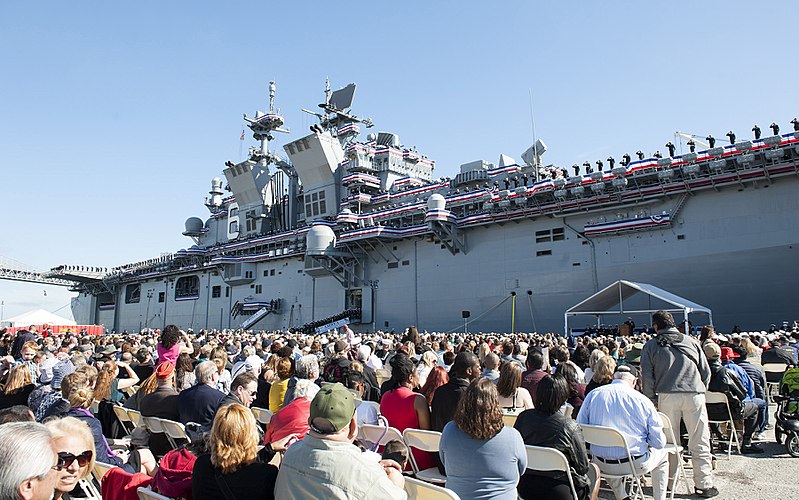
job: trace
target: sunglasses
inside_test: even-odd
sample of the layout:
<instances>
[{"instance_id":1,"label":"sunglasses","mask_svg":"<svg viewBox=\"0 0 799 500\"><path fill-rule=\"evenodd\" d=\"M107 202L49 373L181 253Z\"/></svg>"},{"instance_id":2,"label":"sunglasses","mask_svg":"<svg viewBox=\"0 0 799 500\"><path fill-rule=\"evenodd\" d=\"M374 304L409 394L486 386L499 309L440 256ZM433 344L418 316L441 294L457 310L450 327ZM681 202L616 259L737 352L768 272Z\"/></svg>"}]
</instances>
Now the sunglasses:
<instances>
[{"instance_id":1,"label":"sunglasses","mask_svg":"<svg viewBox=\"0 0 799 500\"><path fill-rule=\"evenodd\" d=\"M84 467L89 464L93 456L93 451L87 450L77 456L67 452L59 452L57 463L55 467L59 471L70 466L73 462L77 460L79 467Z\"/></svg>"}]
</instances>

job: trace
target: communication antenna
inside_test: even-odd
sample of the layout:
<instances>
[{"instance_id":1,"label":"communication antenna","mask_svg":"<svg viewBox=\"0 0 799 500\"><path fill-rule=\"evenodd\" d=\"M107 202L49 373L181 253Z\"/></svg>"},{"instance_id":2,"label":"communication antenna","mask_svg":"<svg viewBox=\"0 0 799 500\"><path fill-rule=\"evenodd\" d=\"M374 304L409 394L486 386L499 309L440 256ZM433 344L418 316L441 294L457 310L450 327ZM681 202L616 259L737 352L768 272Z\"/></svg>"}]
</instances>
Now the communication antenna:
<instances>
[{"instance_id":1,"label":"communication antenna","mask_svg":"<svg viewBox=\"0 0 799 500\"><path fill-rule=\"evenodd\" d=\"M529 94L530 110L532 133L532 143L535 149L536 139L536 131L534 115L534 109L532 91L530 87L528 90ZM535 182L539 181L539 157L537 153L534 156L534 174Z\"/></svg>"}]
</instances>

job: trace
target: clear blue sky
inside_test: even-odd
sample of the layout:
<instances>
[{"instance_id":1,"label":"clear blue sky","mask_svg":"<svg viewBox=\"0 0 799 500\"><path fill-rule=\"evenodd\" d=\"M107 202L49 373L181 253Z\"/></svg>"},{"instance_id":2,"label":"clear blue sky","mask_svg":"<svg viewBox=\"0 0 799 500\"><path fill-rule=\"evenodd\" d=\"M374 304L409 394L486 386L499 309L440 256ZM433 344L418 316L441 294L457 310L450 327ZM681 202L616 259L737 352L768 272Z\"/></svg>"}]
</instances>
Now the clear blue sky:
<instances>
[{"instance_id":1,"label":"clear blue sky","mask_svg":"<svg viewBox=\"0 0 799 500\"><path fill-rule=\"evenodd\" d=\"M226 160L238 160L252 140L241 142L242 114L265 108L268 80L278 81L277 102L293 133L276 143L304 134L313 121L299 109L320 103L326 76L334 87L358 83L354 113L373 118L377 130L391 131L435 160L438 176L453 176L460 164L479 159L496 162L501 152L516 158L531 144L529 91L534 95L536 132L550 147L543 160L564 166L621 155L625 152L662 150L677 129L723 140L729 128L746 137L755 122L764 130L774 120L786 131L797 110L796 2L461 2L254 2L51 2L0 2L0 178L5 208L0 224L0 255L43 269L64 263L112 267L191 245L181 234L186 217L207 215L203 202L211 178L220 174ZM5 318L38 306L53 311L68 303L69 295L64 289L0 281Z\"/></svg>"}]
</instances>

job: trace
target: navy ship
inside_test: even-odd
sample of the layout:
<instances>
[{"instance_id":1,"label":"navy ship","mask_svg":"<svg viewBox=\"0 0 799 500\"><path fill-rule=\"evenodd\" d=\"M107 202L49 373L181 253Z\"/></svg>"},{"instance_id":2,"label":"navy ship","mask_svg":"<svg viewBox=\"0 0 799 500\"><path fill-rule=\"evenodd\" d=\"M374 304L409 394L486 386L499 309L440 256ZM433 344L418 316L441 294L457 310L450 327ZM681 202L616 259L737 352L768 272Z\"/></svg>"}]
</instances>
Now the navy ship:
<instances>
[{"instance_id":1,"label":"navy ship","mask_svg":"<svg viewBox=\"0 0 799 500\"><path fill-rule=\"evenodd\" d=\"M193 242L187 249L104 271L60 265L49 273L52 278L80 276L71 308L78 324L102 324L118 333L177 324L184 328L311 329L322 331L347 323L356 331L401 330L411 323L429 331L562 331L564 310L618 279L650 283L712 308L717 325L753 329L794 317L799 277L799 121L793 119L794 132L780 134L778 125L772 123L770 135L739 140L731 131L722 146L713 137L689 139L690 152L678 156L670 142L667 153L625 155L567 168L542 163L546 145L539 139L516 160L503 154L496 164L481 160L464 163L455 178L437 178L433 161L414 148L403 145L396 133L367 131L374 123L352 113L354 83L332 93L328 84L318 112L305 110L319 118L307 134L273 149L276 135L289 132L275 106L275 84L271 81L268 110L243 117L257 144L240 163L226 162L221 177L214 177L205 204L207 215L186 219L184 235Z\"/></svg>"}]
</instances>

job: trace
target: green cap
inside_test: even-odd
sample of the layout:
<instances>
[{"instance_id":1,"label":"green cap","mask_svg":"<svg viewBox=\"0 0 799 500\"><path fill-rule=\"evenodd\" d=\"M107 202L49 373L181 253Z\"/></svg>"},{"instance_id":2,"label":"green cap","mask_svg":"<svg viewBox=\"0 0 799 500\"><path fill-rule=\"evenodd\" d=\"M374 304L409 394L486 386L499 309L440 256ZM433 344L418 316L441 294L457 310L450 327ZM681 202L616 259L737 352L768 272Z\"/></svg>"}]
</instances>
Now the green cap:
<instances>
[{"instance_id":1,"label":"green cap","mask_svg":"<svg viewBox=\"0 0 799 500\"><path fill-rule=\"evenodd\" d=\"M350 422L359 403L353 393L340 383L335 383L323 386L312 401L310 407L309 424L312 430L321 434L328 434L339 431L346 427ZM325 419L330 425L332 431L327 430L325 425L321 431L313 422L316 418Z\"/></svg>"}]
</instances>

